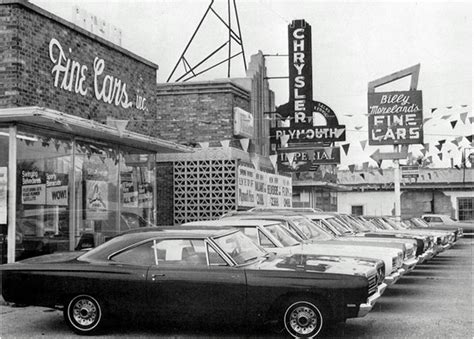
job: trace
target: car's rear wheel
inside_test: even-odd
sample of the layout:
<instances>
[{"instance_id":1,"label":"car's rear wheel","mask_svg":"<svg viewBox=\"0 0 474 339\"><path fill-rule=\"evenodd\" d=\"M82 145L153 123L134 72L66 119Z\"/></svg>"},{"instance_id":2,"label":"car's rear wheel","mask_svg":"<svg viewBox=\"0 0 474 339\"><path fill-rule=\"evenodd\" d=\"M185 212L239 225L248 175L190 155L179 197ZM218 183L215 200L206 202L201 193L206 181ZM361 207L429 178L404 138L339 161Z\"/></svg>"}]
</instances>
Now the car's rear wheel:
<instances>
[{"instance_id":1,"label":"car's rear wheel","mask_svg":"<svg viewBox=\"0 0 474 339\"><path fill-rule=\"evenodd\" d=\"M325 318L323 310L319 303L315 300L303 298L295 298L286 303L285 310L283 317L283 321L286 331L292 336L296 338L312 338L319 334L323 328L327 319Z\"/></svg>"},{"instance_id":2,"label":"car's rear wheel","mask_svg":"<svg viewBox=\"0 0 474 339\"><path fill-rule=\"evenodd\" d=\"M93 297L89 295L83 294L75 296L69 300L64 310L64 318L69 327L75 332L79 334L93 334L97 332L103 323L103 317L102 308L99 302Z\"/></svg>"}]
</instances>

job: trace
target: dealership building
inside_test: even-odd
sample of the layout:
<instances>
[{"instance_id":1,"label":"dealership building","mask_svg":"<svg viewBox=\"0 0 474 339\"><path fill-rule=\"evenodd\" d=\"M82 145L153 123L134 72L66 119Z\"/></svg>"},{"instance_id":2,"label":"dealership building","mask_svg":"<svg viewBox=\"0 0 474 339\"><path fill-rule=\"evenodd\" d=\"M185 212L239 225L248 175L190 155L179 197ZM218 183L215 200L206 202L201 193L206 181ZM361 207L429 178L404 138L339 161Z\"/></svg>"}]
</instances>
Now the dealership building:
<instances>
[{"instance_id":1,"label":"dealership building","mask_svg":"<svg viewBox=\"0 0 474 339\"><path fill-rule=\"evenodd\" d=\"M230 210L260 206L291 206L291 177L277 174L268 153L269 124L263 114L274 106L273 92L268 87L262 52L251 57L246 77L216 81L163 84L156 84L157 65L107 40L26 1L18 0L1 0L0 7L1 40L0 69L0 231L2 238L2 260L12 262L19 258L62 250L72 250L98 244L112 236L131 228L150 224L169 225L195 220L213 219Z\"/></svg>"}]
</instances>

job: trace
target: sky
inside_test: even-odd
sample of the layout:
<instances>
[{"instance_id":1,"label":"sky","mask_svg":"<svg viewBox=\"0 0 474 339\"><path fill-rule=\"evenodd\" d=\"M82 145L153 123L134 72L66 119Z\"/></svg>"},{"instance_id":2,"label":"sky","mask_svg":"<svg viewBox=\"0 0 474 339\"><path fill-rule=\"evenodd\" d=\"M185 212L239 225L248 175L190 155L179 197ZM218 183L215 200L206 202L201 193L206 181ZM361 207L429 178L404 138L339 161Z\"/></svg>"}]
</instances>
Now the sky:
<instances>
[{"instance_id":1,"label":"sky","mask_svg":"<svg viewBox=\"0 0 474 339\"><path fill-rule=\"evenodd\" d=\"M293 19L305 19L312 27L313 99L324 103L333 109L341 123L347 126L347 141L351 145L348 154L342 152L341 167L366 162L375 165L370 156L378 147L382 151L392 151L391 147L362 146L367 139L367 83L373 80L417 64L421 65L418 88L423 91L423 118L432 118L424 124L425 143L430 143L429 155L433 155L436 167L447 167L461 162L461 150L449 141L457 137L473 134L472 115L472 1L332 1L300 0L236 0L245 55L248 63L251 55L261 51L265 54L288 54L287 27ZM159 65L157 81L165 83L209 5L211 0L125 0L91 1L32 0L31 2L69 21L73 21L73 7L76 5L122 30L122 47ZM227 32L216 16L209 13L185 56L191 64L199 61L227 40ZM288 76L288 61L286 57L267 57L268 76ZM288 102L288 79L274 79L269 81L278 105ZM227 65L223 65L195 79L199 81L227 77ZM245 76L242 57L233 58L231 66L231 77ZM227 0L216 0L212 8L223 18L227 19ZM408 90L409 77L379 90ZM442 149L443 160L436 155L439 151L435 146L439 140L447 140ZM421 146L412 145L409 150L417 157ZM459 146L470 147L468 140L462 139ZM238 52L238 45L233 44L233 53ZM384 161L384 167L391 166L391 161ZM454 128L450 123L458 120ZM234 19L231 27L237 27ZM463 124L461 116L466 118Z\"/></svg>"}]
</instances>

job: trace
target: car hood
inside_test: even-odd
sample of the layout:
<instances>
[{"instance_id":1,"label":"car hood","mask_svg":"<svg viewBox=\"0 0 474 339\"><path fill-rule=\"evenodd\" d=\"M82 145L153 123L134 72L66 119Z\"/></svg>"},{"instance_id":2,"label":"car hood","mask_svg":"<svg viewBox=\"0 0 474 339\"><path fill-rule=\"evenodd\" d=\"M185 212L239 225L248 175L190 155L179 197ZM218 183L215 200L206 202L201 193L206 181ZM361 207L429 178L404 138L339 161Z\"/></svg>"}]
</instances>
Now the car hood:
<instances>
[{"instance_id":1,"label":"car hood","mask_svg":"<svg viewBox=\"0 0 474 339\"><path fill-rule=\"evenodd\" d=\"M332 256L325 256L312 254L292 253L289 250L281 249L280 253L274 256L262 261L261 260L247 266L246 268L264 270L275 270L299 272L313 272L333 274L355 275L368 277L376 274L375 264L368 262L358 261L353 258L339 258Z\"/></svg>"},{"instance_id":2,"label":"car hood","mask_svg":"<svg viewBox=\"0 0 474 339\"><path fill-rule=\"evenodd\" d=\"M405 251L408 247L402 242L393 242L388 238L380 238L374 239L352 236L344 236L342 237L338 237L336 241L342 241L350 244L355 243L362 245L365 245L379 247L385 247L399 249Z\"/></svg>"}]
</instances>

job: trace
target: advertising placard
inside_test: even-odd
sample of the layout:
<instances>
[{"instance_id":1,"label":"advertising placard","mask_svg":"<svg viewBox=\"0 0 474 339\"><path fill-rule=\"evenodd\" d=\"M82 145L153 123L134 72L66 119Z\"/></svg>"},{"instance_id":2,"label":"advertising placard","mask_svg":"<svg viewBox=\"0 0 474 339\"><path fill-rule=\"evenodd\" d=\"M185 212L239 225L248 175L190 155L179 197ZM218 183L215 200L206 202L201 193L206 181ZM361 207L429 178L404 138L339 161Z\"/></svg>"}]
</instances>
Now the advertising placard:
<instances>
[{"instance_id":1,"label":"advertising placard","mask_svg":"<svg viewBox=\"0 0 474 339\"><path fill-rule=\"evenodd\" d=\"M34 170L22 170L20 174L21 186L21 198L22 204L37 205L44 205L46 202L46 190L45 177L44 172L40 172L39 170L32 169Z\"/></svg>"},{"instance_id":2,"label":"advertising placard","mask_svg":"<svg viewBox=\"0 0 474 339\"><path fill-rule=\"evenodd\" d=\"M138 207L143 208L152 208L153 206L153 188L151 184L146 182L138 185Z\"/></svg>"},{"instance_id":3,"label":"advertising placard","mask_svg":"<svg viewBox=\"0 0 474 339\"><path fill-rule=\"evenodd\" d=\"M266 173L259 171L255 171L255 206L262 207L267 206L266 179Z\"/></svg>"},{"instance_id":4,"label":"advertising placard","mask_svg":"<svg viewBox=\"0 0 474 339\"><path fill-rule=\"evenodd\" d=\"M238 206L243 207L291 207L292 203L292 182L291 177L268 173L244 166L238 166L237 196Z\"/></svg>"},{"instance_id":5,"label":"advertising placard","mask_svg":"<svg viewBox=\"0 0 474 339\"><path fill-rule=\"evenodd\" d=\"M238 183L237 198L239 206L248 207L252 207L256 206L255 195L255 170L249 167L239 166L238 171Z\"/></svg>"},{"instance_id":6,"label":"advertising placard","mask_svg":"<svg viewBox=\"0 0 474 339\"><path fill-rule=\"evenodd\" d=\"M46 173L46 205L64 206L68 206L68 175L66 174L50 173Z\"/></svg>"},{"instance_id":7,"label":"advertising placard","mask_svg":"<svg viewBox=\"0 0 474 339\"><path fill-rule=\"evenodd\" d=\"M407 91L368 93L368 107L369 145L388 145L411 144L423 144L423 133L422 124L423 120L422 109L422 91L417 90Z\"/></svg>"}]
</instances>

